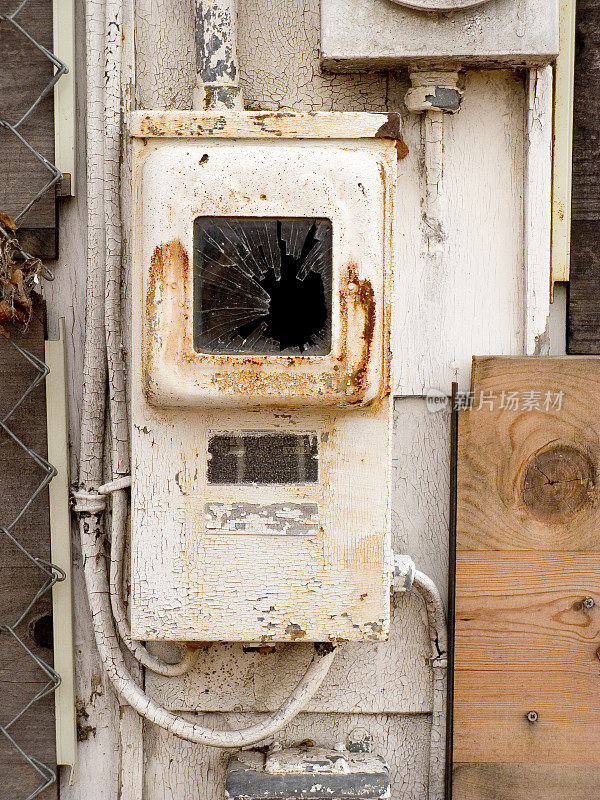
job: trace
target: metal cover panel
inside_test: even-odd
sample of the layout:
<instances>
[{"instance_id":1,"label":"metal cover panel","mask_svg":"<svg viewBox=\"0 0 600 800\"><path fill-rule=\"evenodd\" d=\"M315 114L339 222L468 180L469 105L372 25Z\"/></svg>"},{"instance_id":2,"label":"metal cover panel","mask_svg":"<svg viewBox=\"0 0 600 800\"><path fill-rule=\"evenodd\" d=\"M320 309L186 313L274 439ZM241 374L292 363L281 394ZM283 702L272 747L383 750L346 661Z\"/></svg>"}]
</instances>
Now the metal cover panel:
<instances>
[{"instance_id":1,"label":"metal cover panel","mask_svg":"<svg viewBox=\"0 0 600 800\"><path fill-rule=\"evenodd\" d=\"M317 138L318 126L327 127L323 116L279 120L314 133L312 140L282 140L277 133L265 133L265 120L241 115L214 125L220 139L193 133L189 114L182 139L158 114L153 139L135 141L134 164L135 217L132 319L132 382L132 570L131 624L134 637L143 640L268 642L291 641L379 641L389 636L390 576L391 399L389 395L389 303L393 198L397 166L394 142L387 138L355 138L357 118L350 114L344 141ZM332 247L331 353L319 354L200 353L194 347L194 226L198 217L279 219L292 255L299 250L282 220L331 220ZM224 128L246 132L241 140L223 141ZM342 135L342 121L334 114L330 135ZM242 448L232 445L231 434L245 437ZM145 112L145 124L155 117Z\"/></svg>"},{"instance_id":2,"label":"metal cover panel","mask_svg":"<svg viewBox=\"0 0 600 800\"><path fill-rule=\"evenodd\" d=\"M388 391L389 279L392 195L396 172L396 152L390 140L352 141L343 146L327 142L267 144L167 140L149 144L142 149L138 177L142 216L140 267L144 275L139 308L143 310L143 386L148 402L155 406L324 405L347 406L370 403ZM228 219L239 227L239 221L289 218L320 219L331 222L331 330L324 355L287 349L280 352L199 352L200 341L194 342L194 230L200 217Z\"/></svg>"},{"instance_id":3,"label":"metal cover panel","mask_svg":"<svg viewBox=\"0 0 600 800\"><path fill-rule=\"evenodd\" d=\"M228 765L226 783L226 797L230 800L292 800L296 798L303 800L378 800L389 796L390 785L388 767L382 758L367 753L359 754L314 747L299 747L270 753L266 756L258 751L241 752L232 757Z\"/></svg>"},{"instance_id":4,"label":"metal cover panel","mask_svg":"<svg viewBox=\"0 0 600 800\"><path fill-rule=\"evenodd\" d=\"M357 66L379 68L402 64L423 65L472 64L490 66L542 65L554 60L558 52L558 0L490 0L468 9L472 3L444 0L413 0L400 2L389 0L321 0L321 49L323 65L332 70L352 69ZM453 6L460 9L448 11Z\"/></svg>"}]
</instances>

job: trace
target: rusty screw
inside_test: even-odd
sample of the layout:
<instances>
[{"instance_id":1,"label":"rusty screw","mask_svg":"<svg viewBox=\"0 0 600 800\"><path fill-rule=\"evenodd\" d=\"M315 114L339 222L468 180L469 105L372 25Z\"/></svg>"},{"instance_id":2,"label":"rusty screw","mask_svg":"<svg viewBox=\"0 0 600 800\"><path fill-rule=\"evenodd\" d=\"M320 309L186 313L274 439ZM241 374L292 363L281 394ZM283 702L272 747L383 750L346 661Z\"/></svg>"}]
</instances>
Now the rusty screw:
<instances>
[{"instance_id":1,"label":"rusty screw","mask_svg":"<svg viewBox=\"0 0 600 800\"><path fill-rule=\"evenodd\" d=\"M527 720L531 723L536 723L538 720L538 713L533 710L528 712L526 716Z\"/></svg>"},{"instance_id":2,"label":"rusty screw","mask_svg":"<svg viewBox=\"0 0 600 800\"><path fill-rule=\"evenodd\" d=\"M583 606L587 609L591 609L595 606L595 602L593 598L591 597L586 597L583 601Z\"/></svg>"}]
</instances>

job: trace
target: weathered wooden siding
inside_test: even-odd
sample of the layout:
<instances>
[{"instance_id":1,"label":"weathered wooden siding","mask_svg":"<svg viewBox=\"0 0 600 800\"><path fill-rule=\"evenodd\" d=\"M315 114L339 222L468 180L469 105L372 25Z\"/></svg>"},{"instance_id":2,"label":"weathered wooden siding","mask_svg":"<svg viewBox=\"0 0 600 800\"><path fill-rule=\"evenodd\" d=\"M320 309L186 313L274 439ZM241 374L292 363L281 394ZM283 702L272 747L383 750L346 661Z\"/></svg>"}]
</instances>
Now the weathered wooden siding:
<instances>
[{"instance_id":1,"label":"weathered wooden siding","mask_svg":"<svg viewBox=\"0 0 600 800\"><path fill-rule=\"evenodd\" d=\"M600 262L598 233L600 216L600 116L598 105L594 100L600 86L600 2L596 0L577 0L577 27L574 92L572 247L568 315L568 352L581 355L600 355Z\"/></svg>"},{"instance_id":2,"label":"weathered wooden siding","mask_svg":"<svg viewBox=\"0 0 600 800\"><path fill-rule=\"evenodd\" d=\"M403 235L396 267L395 342L396 389L393 494L394 549L412 554L420 567L444 587L447 567L448 412L429 413L424 396L429 386L447 390L456 375L467 388L471 353L519 353L523 352L525 303L523 200L525 176L525 89L523 80L504 70L467 75L465 108L446 125L445 190L450 213L450 240L442 291L428 292L437 279L423 258L424 243L421 231L422 182L419 121L406 113L402 100L409 83L405 75L324 75L318 69L318 0L247 0L241 4L239 19L241 78L248 107L269 109L367 111L399 110L403 113L409 154L399 165L399 222ZM394 763L393 797L425 800L430 697L424 614L416 598L398 600L394 640L371 651L355 649L343 658L348 671L335 672L320 694L322 704L301 717L282 735L282 742L308 738L322 741L340 738L358 724L371 729L378 747ZM225 758L221 753L181 742L148 725L142 726L128 710L120 711L95 655L80 571L76 575L78 686L82 737L75 783L69 787L65 777L61 790L67 800L92 800L115 800L118 796L141 800L141 766L144 770L144 800L217 800L223 784ZM135 14L137 80L135 90L138 107L190 107L194 79L193 6L174 0L137 0ZM47 289L51 327L60 314L68 317L72 431L76 460L84 291L85 203L81 197L65 206L61 221L62 250L55 284ZM247 660L241 670L229 647L214 648L192 682L187 699L180 681L169 684L147 675L147 686L158 693L168 693L175 706L214 711L222 696L214 690L202 701L203 675L242 674L250 684L236 689L237 712L257 710L256 698L263 686L277 683L281 663L271 672L266 658L254 681ZM289 680L302 659L300 651L286 664ZM127 3L125 16L131 23L131 6ZM78 45L84 40L80 18ZM357 710L377 713L353 716Z\"/></svg>"},{"instance_id":3,"label":"weathered wooden siding","mask_svg":"<svg viewBox=\"0 0 600 800\"><path fill-rule=\"evenodd\" d=\"M52 63L22 33L3 20L1 26L1 52L3 66L1 78L2 96L0 107L0 117L14 125L36 100L51 79L54 71ZM46 184L51 176L46 168L9 129L0 127L0 147L2 151L3 179L0 185L0 210L16 217L22 210ZM53 187L38 200L20 221L20 239L23 247L34 255L46 258L55 258L57 250L56 192ZM45 158L52 162L54 158L54 113L53 94L51 91L18 130L21 136ZM52 50L53 30L53 5L45 0L29 0L14 20L42 46ZM2 6L2 14L16 10L19 4L4 2Z\"/></svg>"},{"instance_id":4,"label":"weathered wooden siding","mask_svg":"<svg viewBox=\"0 0 600 800\"><path fill-rule=\"evenodd\" d=\"M0 695L2 699L1 722L4 726L20 713L31 700L49 684L49 679L24 648L28 648L34 657L52 665L52 620L51 591L46 591L33 605L14 631L23 644L3 629L0 636ZM12 542L4 531L0 532L0 613L2 622L13 627L49 577L31 559L50 560L50 538L47 488L36 497L26 512L11 530L11 535L31 554L30 558ZM37 305L27 333L14 335L10 341L2 336L0 342L0 381L3 388L0 413L3 420L37 375L36 371L12 344L17 343L38 358L44 358L45 315L43 305ZM5 432L0 431L0 494L1 498L0 525L10 526L44 477L44 473L31 457ZM23 751L52 769L56 768L54 724L54 698L51 692L30 707L8 730ZM25 445L43 457L47 456L45 385L40 383L7 421L8 427ZM0 738L0 799L26 796L41 786L45 781L25 760L3 734ZM38 796L43 800L52 800L58 796L55 783Z\"/></svg>"}]
</instances>

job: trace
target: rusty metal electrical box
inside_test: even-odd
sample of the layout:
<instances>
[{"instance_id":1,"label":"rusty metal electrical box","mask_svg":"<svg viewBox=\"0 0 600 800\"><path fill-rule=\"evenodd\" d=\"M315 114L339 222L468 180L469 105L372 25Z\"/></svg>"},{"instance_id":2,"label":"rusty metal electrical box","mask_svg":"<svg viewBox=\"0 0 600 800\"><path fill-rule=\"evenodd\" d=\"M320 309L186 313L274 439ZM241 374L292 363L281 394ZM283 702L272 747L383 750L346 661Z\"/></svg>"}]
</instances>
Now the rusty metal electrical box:
<instances>
[{"instance_id":1,"label":"rusty metal electrical box","mask_svg":"<svg viewBox=\"0 0 600 800\"><path fill-rule=\"evenodd\" d=\"M321 53L323 65L330 70L350 70L358 68L387 69L402 65L433 67L440 66L541 66L554 60L558 53L558 0L321 0Z\"/></svg>"},{"instance_id":2,"label":"rusty metal electrical box","mask_svg":"<svg viewBox=\"0 0 600 800\"><path fill-rule=\"evenodd\" d=\"M379 640L388 637L390 590L390 298L393 204L399 119L394 115L358 114L248 114L206 118L190 112L138 112L133 117L135 218L134 222L132 428L132 581L131 620L133 636L141 640L274 642L278 641Z\"/></svg>"}]
</instances>

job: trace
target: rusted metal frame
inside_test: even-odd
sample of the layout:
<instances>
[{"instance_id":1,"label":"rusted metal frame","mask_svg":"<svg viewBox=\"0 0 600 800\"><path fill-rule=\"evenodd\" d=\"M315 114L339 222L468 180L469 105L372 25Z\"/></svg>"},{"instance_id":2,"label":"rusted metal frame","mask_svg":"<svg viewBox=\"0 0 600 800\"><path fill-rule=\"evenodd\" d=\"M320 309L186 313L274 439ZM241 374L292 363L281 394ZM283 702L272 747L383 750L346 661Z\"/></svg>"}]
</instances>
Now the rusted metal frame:
<instances>
[{"instance_id":1,"label":"rusted metal frame","mask_svg":"<svg viewBox=\"0 0 600 800\"><path fill-rule=\"evenodd\" d=\"M358 112L319 112L308 114L293 112L247 112L233 116L226 116L214 112L188 111L148 111L140 110L132 113L130 121L130 136L146 139L161 138L260 139L335 139L346 140L372 138L402 140L402 118L398 112L380 113Z\"/></svg>"}]
</instances>

